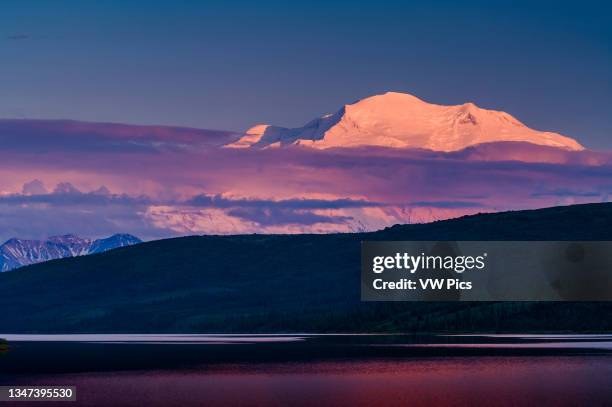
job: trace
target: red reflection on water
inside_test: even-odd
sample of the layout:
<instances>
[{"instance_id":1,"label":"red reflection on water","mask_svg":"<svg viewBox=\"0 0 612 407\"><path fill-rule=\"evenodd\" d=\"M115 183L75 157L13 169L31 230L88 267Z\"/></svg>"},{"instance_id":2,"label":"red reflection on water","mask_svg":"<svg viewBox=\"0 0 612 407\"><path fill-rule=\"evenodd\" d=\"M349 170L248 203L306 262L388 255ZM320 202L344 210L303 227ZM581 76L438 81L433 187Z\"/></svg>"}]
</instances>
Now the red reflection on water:
<instances>
[{"instance_id":1,"label":"red reflection on water","mask_svg":"<svg viewBox=\"0 0 612 407\"><path fill-rule=\"evenodd\" d=\"M401 361L383 360L277 364L225 365L186 370L82 374L36 378L35 383L76 385L79 405L172 406L209 405L286 406L368 406L441 405L464 406L487 405L600 405L612 402L612 358L608 356L570 356L566 357L486 357L411 360Z\"/></svg>"}]
</instances>

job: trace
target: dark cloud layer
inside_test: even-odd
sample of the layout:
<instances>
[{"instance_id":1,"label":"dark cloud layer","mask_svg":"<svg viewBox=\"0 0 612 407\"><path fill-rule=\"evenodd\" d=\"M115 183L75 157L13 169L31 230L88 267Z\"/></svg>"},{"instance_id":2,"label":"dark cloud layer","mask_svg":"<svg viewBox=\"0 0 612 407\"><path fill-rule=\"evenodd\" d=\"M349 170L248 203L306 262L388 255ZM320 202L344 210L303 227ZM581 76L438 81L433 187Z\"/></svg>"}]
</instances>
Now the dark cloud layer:
<instances>
[{"instance_id":1,"label":"dark cloud layer","mask_svg":"<svg viewBox=\"0 0 612 407\"><path fill-rule=\"evenodd\" d=\"M386 206L384 204L362 200L342 199L327 200L319 199L296 199L274 200L250 199L234 199L226 198L220 195L198 195L184 203L194 206L221 208L232 208L236 207L245 208L264 208L287 209L331 209L371 207Z\"/></svg>"},{"instance_id":2,"label":"dark cloud layer","mask_svg":"<svg viewBox=\"0 0 612 407\"><path fill-rule=\"evenodd\" d=\"M329 223L334 224L343 223L352 219L351 217L341 216L329 216L321 215L307 211L302 211L293 209L274 207L270 208L256 207L237 207L229 210L227 213L231 216L237 217L246 220L255 222L262 226L279 226L291 224L298 224L308 226L320 223Z\"/></svg>"},{"instance_id":3,"label":"dark cloud layer","mask_svg":"<svg viewBox=\"0 0 612 407\"><path fill-rule=\"evenodd\" d=\"M153 203L151 199L145 196L139 196L135 197L124 194L110 194L106 188L102 187L97 190L85 193L80 191L69 183L59 183L51 193L15 194L0 196L0 204L12 205L43 204L60 207L77 206L98 206L121 205L125 206L138 205L147 205ZM32 185L33 181L22 186L24 191L33 189ZM41 183L36 185L40 187Z\"/></svg>"},{"instance_id":4,"label":"dark cloud layer","mask_svg":"<svg viewBox=\"0 0 612 407\"><path fill-rule=\"evenodd\" d=\"M231 132L166 126L146 126L109 123L91 123L66 120L38 120L16 119L0 119L0 150L16 152L39 153L59 152L64 153L74 152L99 154L104 153L154 153L164 151L180 151L191 148L213 147L223 145L236 139L237 135Z\"/></svg>"}]
</instances>

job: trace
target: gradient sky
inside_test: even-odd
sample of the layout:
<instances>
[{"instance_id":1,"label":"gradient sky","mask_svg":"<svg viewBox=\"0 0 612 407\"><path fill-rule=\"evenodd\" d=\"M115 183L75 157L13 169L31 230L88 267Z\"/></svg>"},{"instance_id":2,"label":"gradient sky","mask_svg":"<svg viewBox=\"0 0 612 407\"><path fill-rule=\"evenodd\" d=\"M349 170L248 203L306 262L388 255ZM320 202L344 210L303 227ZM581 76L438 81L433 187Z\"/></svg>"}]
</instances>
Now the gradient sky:
<instances>
[{"instance_id":1,"label":"gradient sky","mask_svg":"<svg viewBox=\"0 0 612 407\"><path fill-rule=\"evenodd\" d=\"M149 124L167 124L240 131L260 121L292 127L360 98L389 90L408 92L430 102L455 105L470 100L483 107L508 111L533 128L554 131L576 138L589 148L612 149L612 7L603 1L555 2L479 1L310 1L306 2L246 1L37 1L2 1L0 16L0 118L57 118Z\"/></svg>"}]
</instances>

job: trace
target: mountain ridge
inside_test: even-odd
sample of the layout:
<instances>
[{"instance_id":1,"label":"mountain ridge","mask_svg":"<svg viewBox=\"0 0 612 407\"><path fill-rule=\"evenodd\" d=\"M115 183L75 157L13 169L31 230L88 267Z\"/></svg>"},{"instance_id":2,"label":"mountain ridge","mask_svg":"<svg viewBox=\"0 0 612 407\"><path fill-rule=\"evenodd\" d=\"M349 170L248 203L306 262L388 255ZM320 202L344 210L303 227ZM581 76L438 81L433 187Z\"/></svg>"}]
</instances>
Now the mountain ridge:
<instances>
[{"instance_id":1,"label":"mountain ridge","mask_svg":"<svg viewBox=\"0 0 612 407\"><path fill-rule=\"evenodd\" d=\"M51 260L100 253L117 248L137 244L143 242L138 238L129 234L116 234L109 237L95 240L82 238L72 234L65 234L67 235L52 236L44 240L39 240L12 238L0 245L0 272L4 272L25 266Z\"/></svg>"},{"instance_id":2,"label":"mountain ridge","mask_svg":"<svg viewBox=\"0 0 612 407\"><path fill-rule=\"evenodd\" d=\"M268 235L194 236L159 240L96 255L62 259L29 266L23 271L0 273L0 324L6 332L67 333L120 333L289 332L541 332L548 331L595 332L612 331L612 302L578 303L569 302L531 303L460 302L396 303L362 302L360 298L360 242L364 240L612 240L612 202L474 215L426 224L398 225L376 232L315 235Z\"/></svg>"},{"instance_id":3,"label":"mountain ridge","mask_svg":"<svg viewBox=\"0 0 612 407\"><path fill-rule=\"evenodd\" d=\"M290 128L261 124L248 129L242 138L225 146L233 148L258 148L277 147L287 145L299 145L320 149L344 147L379 146L398 148L421 148L437 151L458 151L470 146L500 141L519 141L577 151L585 148L575 140L557 133L533 130L508 113L481 108L470 102L459 105L441 105L426 102L410 94L395 92L389 92L362 99L354 103L345 105L335 113L325 115L311 121L302 127Z\"/></svg>"}]
</instances>

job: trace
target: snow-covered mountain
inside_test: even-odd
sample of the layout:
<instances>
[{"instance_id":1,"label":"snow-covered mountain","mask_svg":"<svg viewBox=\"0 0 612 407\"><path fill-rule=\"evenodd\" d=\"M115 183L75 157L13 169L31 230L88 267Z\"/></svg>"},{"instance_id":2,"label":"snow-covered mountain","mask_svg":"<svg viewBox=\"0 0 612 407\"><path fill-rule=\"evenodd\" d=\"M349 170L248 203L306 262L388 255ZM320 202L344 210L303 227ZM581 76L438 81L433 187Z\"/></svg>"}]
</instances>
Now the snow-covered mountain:
<instances>
[{"instance_id":1,"label":"snow-covered mountain","mask_svg":"<svg viewBox=\"0 0 612 407\"><path fill-rule=\"evenodd\" d=\"M60 258L72 257L103 252L109 250L134 244L141 243L141 240L134 236L127 234L117 234L110 237L102 239L92 240L72 235L55 236L51 237L46 240L26 240L14 238L7 241L0 246L0 272L6 271L32 264Z\"/></svg>"},{"instance_id":2,"label":"snow-covered mountain","mask_svg":"<svg viewBox=\"0 0 612 407\"><path fill-rule=\"evenodd\" d=\"M318 118L299 128L287 128L268 125L257 125L248 130L244 136L237 141L227 145L227 147L242 148L248 147L261 148L289 145L301 145L321 149L340 147L378 146L397 148L418 148L439 151L457 151L476 144L506 141L519 141L571 150L583 150L582 146L573 139L556 133L533 130L522 123L508 113L480 108L472 103L449 106L428 103L410 94L390 92L363 99L355 103L346 105L335 113Z\"/></svg>"}]
</instances>

